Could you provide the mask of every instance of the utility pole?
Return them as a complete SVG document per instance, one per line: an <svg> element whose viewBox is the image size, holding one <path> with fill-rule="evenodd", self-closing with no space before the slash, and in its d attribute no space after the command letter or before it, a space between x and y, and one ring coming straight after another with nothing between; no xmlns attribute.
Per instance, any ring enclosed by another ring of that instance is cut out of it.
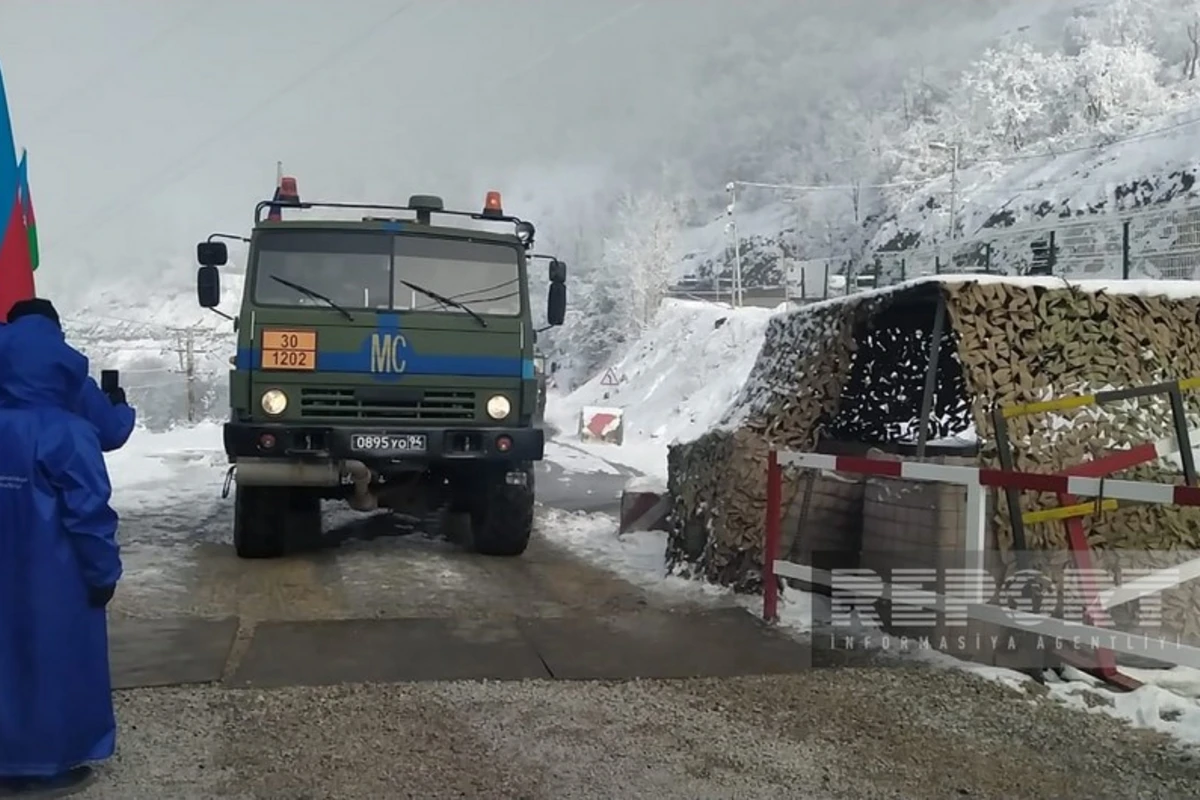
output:
<svg viewBox="0 0 1200 800"><path fill-rule="evenodd" d="M734 270L732 291L734 307L742 307L742 271L740 255L740 244L736 218L736 182L729 182L726 186L726 190L730 197L730 201L727 207L727 213L730 220L728 228L733 238L734 256Z"/></svg>
<svg viewBox="0 0 1200 800"><path fill-rule="evenodd" d="M726 210L727 217L726 232L732 237L734 252L734 277L733 281L734 305L741 306L744 298L744 289L742 281L742 268L740 256L740 242L737 231L736 212L736 191L738 186L799 193L815 192L831 190L843 191L850 190L856 218L861 214L861 192L864 187L860 180L856 180L850 185L805 185L772 183L738 180L728 182L725 187L730 200ZM847 265L845 269L847 279L846 288L848 294L850 290L853 265ZM832 258L832 224L827 221L827 226L830 230L830 245ZM797 258L801 255L797 247Z"/></svg>
<svg viewBox="0 0 1200 800"><path fill-rule="evenodd" d="M932 142L928 144L931 149L945 151L951 153L952 164L950 210L949 235L950 239L957 239L957 211L958 189L958 176L960 148L958 144L947 144L939 142Z"/></svg>
<svg viewBox="0 0 1200 800"><path fill-rule="evenodd" d="M179 357L180 371L185 377L186 383L187 413L187 421L193 424L196 420L197 407L196 386L196 355L204 351L197 351L195 345L195 328L187 328L177 335L177 353Z"/></svg>
<svg viewBox="0 0 1200 800"><path fill-rule="evenodd" d="M186 333L185 341L186 347L185 359L186 363L187 407L187 417L189 422L195 422L196 407L195 386L195 362L194 331L190 327Z"/></svg>

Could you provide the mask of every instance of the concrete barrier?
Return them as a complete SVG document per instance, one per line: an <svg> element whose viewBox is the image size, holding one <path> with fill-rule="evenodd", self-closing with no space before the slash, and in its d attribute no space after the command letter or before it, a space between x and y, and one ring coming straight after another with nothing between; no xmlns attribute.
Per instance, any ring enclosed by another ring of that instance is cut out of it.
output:
<svg viewBox="0 0 1200 800"><path fill-rule="evenodd" d="M579 436L581 442L600 442L618 445L622 445L624 429L623 408L609 407L587 406L580 411Z"/></svg>
<svg viewBox="0 0 1200 800"><path fill-rule="evenodd" d="M629 490L622 492L618 533L645 531L667 531L667 519L670 508L670 496L664 493Z"/></svg>

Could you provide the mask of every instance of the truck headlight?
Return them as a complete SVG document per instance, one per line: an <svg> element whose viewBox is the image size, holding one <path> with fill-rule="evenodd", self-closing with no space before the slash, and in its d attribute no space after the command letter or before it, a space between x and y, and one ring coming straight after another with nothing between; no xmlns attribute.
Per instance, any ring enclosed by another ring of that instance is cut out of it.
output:
<svg viewBox="0 0 1200 800"><path fill-rule="evenodd" d="M509 400L503 395L494 395L486 402L486 411L491 418L498 420L503 419L508 416L511 410L511 405Z"/></svg>
<svg viewBox="0 0 1200 800"><path fill-rule="evenodd" d="M277 416L281 414L286 410L288 403L288 399L285 393L278 389L269 389L261 396L261 406L265 413L272 416Z"/></svg>

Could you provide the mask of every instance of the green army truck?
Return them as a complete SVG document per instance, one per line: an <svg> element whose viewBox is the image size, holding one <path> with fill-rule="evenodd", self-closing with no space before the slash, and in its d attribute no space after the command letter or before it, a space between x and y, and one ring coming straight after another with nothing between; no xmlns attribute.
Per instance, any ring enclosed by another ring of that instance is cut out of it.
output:
<svg viewBox="0 0 1200 800"><path fill-rule="evenodd" d="M536 406L535 417L539 426L545 422L545 413L548 385L548 379L544 354L535 347L534 364L536 387Z"/></svg>
<svg viewBox="0 0 1200 800"><path fill-rule="evenodd" d="M224 445L236 484L233 540L239 557L271 559L322 536L321 500L341 498L360 511L383 509L432 520L452 512L470 519L468 544L483 555L514 556L524 552L530 537L534 511L534 463L544 457L542 370L534 368L536 330L528 283L535 226L503 212L499 193L489 192L481 213L447 211L440 197L413 195L406 206L300 201L293 179L284 179L273 198L256 204L254 229L248 238L216 234L197 246L199 304L220 313L220 268L229 262L224 238L240 239L249 245L240 309L232 319L238 339L230 373L230 417L224 428ZM550 258L546 327L562 325L566 306L566 264ZM354 213L351 219L307 218L313 209L324 215Z"/></svg>

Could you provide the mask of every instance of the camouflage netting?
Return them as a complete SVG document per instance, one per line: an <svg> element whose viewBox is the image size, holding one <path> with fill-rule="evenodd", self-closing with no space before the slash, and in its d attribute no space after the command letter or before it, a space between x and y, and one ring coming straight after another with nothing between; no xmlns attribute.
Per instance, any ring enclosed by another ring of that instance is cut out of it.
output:
<svg viewBox="0 0 1200 800"><path fill-rule="evenodd" d="M999 466L990 411L997 402L1009 405L1200 375L1200 297L1186 295L1176 283L1162 286L1182 296L1113 294L1049 280L1013 282L943 278L812 305L773 318L750 378L719 428L693 441L672 446L669 457L669 488L674 504L668 560L677 570L747 591L760 587L767 445L812 452L820 439L880 444L914 442L938 298L946 301L946 323L930 425L930 440L965 432L979 436L981 465ZM1017 469L1050 473L1103 452L1171 436L1174 428L1166 396L1010 420ZM1200 550L1200 514L1191 509L1134 505L1085 521L1093 549ZM1025 526L1030 548L1065 549L1062 523ZM1178 469L1160 463L1124 472L1119 477L1179 481ZM1011 550L1012 532L1004 502L995 502L994 534L1002 551ZM1167 596L1165 614L1169 621L1191 610L1193 600ZM785 472L782 503L789 507L803 481ZM1053 496L1022 493L1025 510L1058 504ZM1200 400L1193 392L1184 397L1193 425L1200 417Z"/></svg>

